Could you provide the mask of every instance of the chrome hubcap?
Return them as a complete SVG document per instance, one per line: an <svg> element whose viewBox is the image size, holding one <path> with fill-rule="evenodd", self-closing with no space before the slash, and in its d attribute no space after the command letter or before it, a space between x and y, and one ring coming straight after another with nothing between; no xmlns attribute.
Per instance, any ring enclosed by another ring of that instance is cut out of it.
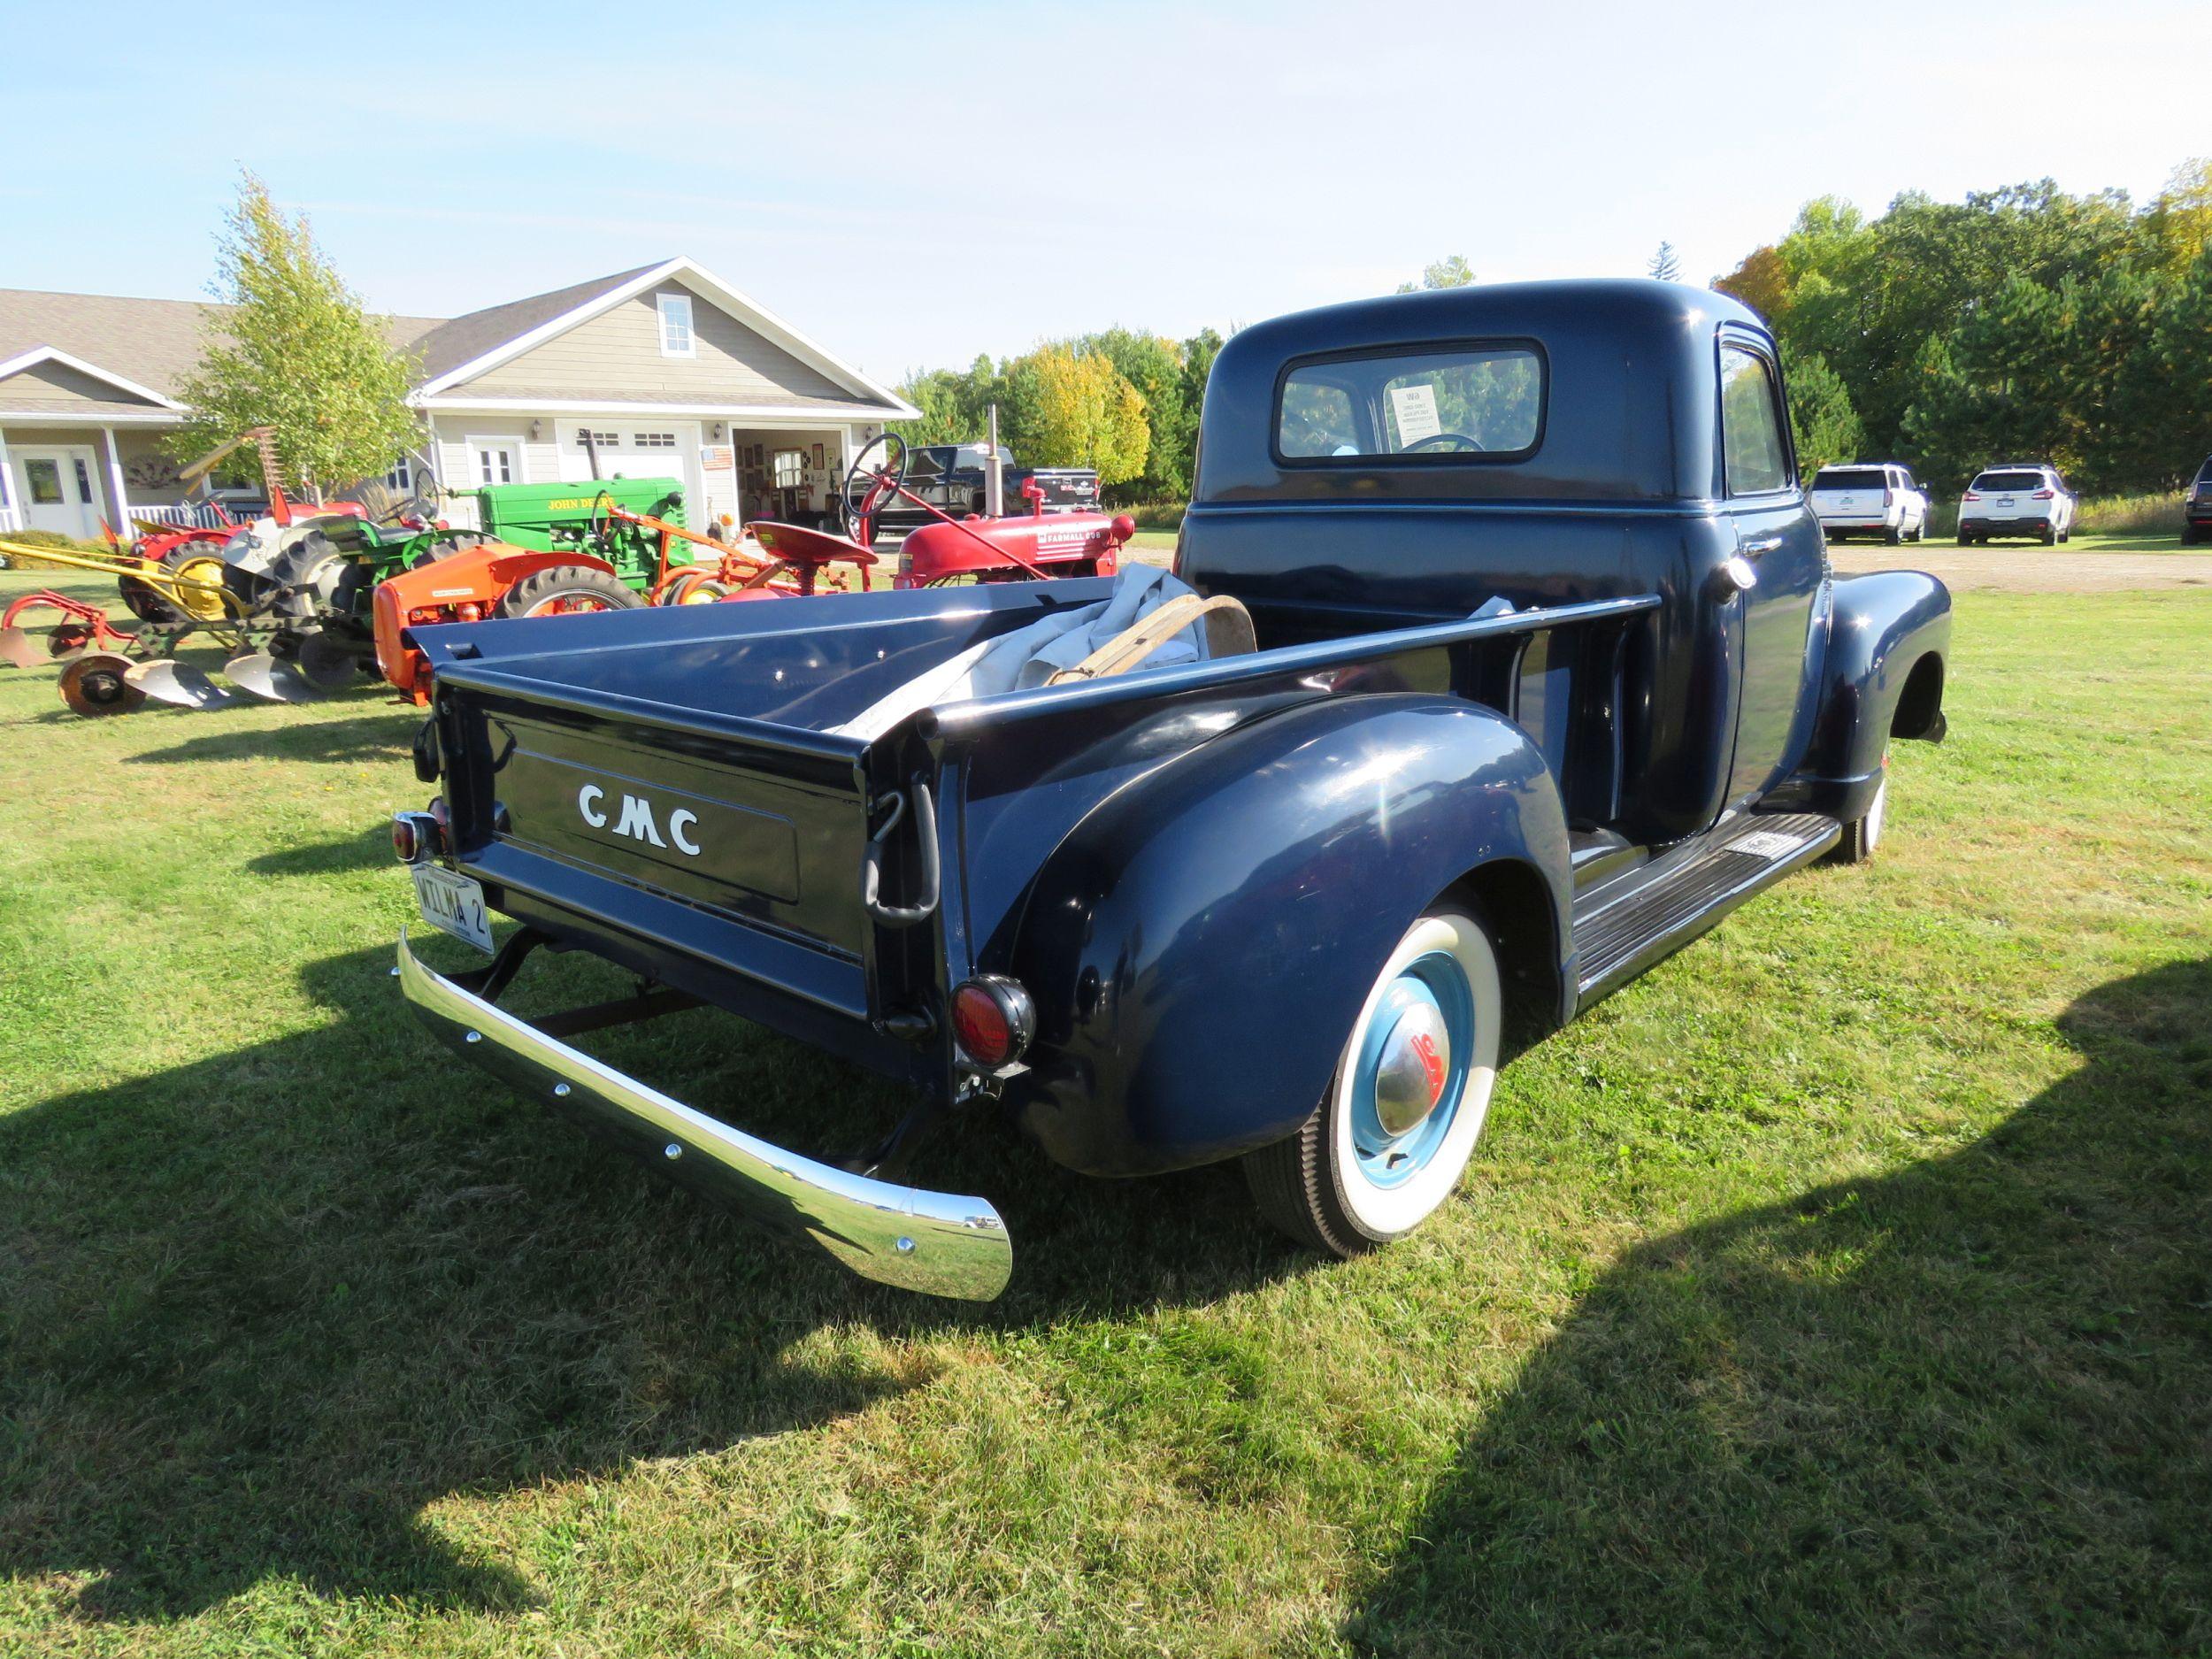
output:
<svg viewBox="0 0 2212 1659"><path fill-rule="evenodd" d="M1441 1098L1452 1066L1450 1032L1442 1012L1435 1004L1423 1000L1404 1009L1387 1032L1379 1059L1374 1085L1377 1118L1385 1133L1394 1137L1406 1133L1427 1117Z"/></svg>

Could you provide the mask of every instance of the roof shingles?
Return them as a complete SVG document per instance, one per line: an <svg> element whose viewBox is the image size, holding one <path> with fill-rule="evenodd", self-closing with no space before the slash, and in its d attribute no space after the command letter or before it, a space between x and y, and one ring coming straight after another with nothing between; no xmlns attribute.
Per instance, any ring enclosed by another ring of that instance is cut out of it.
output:
<svg viewBox="0 0 2212 1659"><path fill-rule="evenodd" d="M51 348L172 398L183 377L199 362L204 333L219 326L228 307L218 303L0 288L0 363L42 347ZM385 319L392 343L418 356L418 386L461 367L668 263L658 262L449 319L395 317ZM605 394L611 401L630 401L632 395L611 387ZM7 402L4 383L0 383L0 407ZM874 402L855 392L854 402Z"/></svg>

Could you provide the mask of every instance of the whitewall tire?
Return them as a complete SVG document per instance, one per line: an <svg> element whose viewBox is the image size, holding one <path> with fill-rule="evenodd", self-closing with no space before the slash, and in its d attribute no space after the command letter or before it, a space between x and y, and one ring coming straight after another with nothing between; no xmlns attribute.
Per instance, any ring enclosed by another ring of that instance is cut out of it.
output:
<svg viewBox="0 0 2212 1659"><path fill-rule="evenodd" d="M1382 966L1348 1036L1327 1094L1293 1137L1248 1156L1243 1164L1256 1202L1271 1223L1302 1244L1333 1256L1349 1256L1402 1236L1421 1225L1455 1189L1480 1133L1495 1079L1502 1014L1499 968L1491 936L1479 917L1458 906L1438 906L1415 922Z"/></svg>

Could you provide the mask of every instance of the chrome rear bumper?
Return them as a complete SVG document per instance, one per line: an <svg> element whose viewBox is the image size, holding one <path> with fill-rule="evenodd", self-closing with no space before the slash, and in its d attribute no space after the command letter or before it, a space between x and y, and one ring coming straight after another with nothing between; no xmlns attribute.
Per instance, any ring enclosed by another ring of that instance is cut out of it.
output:
<svg viewBox="0 0 2212 1659"><path fill-rule="evenodd" d="M530 1096L575 1118L712 1198L789 1234L810 1240L856 1274L902 1288L946 1297L985 1301L996 1297L1011 1276L1011 1242L995 1207L980 1198L929 1192L860 1177L778 1148L706 1116L564 1044L427 968L414 956L403 932L396 954L402 992L438 1040Z"/></svg>

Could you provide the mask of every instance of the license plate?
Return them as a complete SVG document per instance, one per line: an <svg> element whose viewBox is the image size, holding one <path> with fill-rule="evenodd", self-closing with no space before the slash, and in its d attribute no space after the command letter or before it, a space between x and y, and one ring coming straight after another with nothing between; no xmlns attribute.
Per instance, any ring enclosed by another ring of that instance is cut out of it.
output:
<svg viewBox="0 0 2212 1659"><path fill-rule="evenodd" d="M1994 503L1999 507L2008 509L2013 508L2016 504L2014 499L2010 497L2001 497Z"/></svg>
<svg viewBox="0 0 2212 1659"><path fill-rule="evenodd" d="M440 929L491 955L494 949L487 910L479 882L434 865L418 864L411 871L422 918Z"/></svg>

